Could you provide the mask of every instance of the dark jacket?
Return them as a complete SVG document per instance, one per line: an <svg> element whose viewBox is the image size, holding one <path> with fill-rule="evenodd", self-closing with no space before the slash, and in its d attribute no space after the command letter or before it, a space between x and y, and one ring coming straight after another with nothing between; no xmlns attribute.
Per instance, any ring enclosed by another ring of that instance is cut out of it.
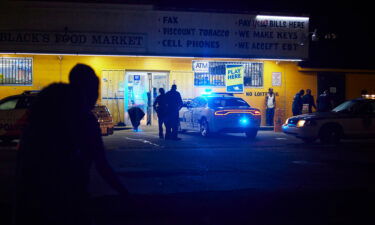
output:
<svg viewBox="0 0 375 225"><path fill-rule="evenodd" d="M302 101L302 97L300 93L297 93L294 97L292 107L293 114L301 114L302 110L303 103Z"/></svg>
<svg viewBox="0 0 375 225"><path fill-rule="evenodd" d="M314 98L311 94L307 94L303 96L302 99L302 103L304 104L308 104L308 107L309 113L312 113L312 108L313 106L316 110L315 100L314 102Z"/></svg>
<svg viewBox="0 0 375 225"><path fill-rule="evenodd" d="M332 107L331 102L330 96L325 94L321 94L317 99L317 110L320 112L326 112L330 110L331 110Z"/></svg>
<svg viewBox="0 0 375 225"><path fill-rule="evenodd" d="M164 94L160 94L162 95L157 96L154 102L153 107L154 109L157 113L158 117L163 116L165 116L167 112L167 102L166 95Z"/></svg>
<svg viewBox="0 0 375 225"><path fill-rule="evenodd" d="M179 92L173 90L169 90L165 95L166 95L167 109L168 113L178 112L181 108L183 104L181 96Z"/></svg>

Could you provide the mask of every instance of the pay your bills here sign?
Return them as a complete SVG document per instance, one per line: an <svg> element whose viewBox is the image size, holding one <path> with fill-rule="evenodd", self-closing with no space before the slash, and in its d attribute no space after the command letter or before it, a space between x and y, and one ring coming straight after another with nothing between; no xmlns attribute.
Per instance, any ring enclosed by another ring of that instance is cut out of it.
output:
<svg viewBox="0 0 375 225"><path fill-rule="evenodd" d="M226 88L226 92L231 93L243 93L244 91L244 69L242 65L226 65L226 73L225 78Z"/></svg>

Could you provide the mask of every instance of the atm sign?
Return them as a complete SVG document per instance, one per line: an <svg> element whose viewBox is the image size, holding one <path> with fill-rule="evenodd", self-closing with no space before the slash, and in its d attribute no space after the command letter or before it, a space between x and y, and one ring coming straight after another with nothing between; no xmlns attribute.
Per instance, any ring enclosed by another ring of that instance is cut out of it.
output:
<svg viewBox="0 0 375 225"><path fill-rule="evenodd" d="M209 71L209 62L207 61L193 61L193 71L196 73L208 73Z"/></svg>

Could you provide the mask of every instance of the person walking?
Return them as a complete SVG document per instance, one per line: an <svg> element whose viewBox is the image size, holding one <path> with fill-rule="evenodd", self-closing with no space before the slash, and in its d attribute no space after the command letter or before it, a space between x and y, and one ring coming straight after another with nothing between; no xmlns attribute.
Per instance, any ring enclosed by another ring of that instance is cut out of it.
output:
<svg viewBox="0 0 375 225"><path fill-rule="evenodd" d="M314 98L311 94L311 90L307 88L306 93L302 98L303 107L307 106L306 107L307 109L305 110L309 113L312 113L312 109L313 107L316 111L317 108L315 104Z"/></svg>
<svg viewBox="0 0 375 225"><path fill-rule="evenodd" d="M158 119L159 137L160 139L164 139L163 127L163 123L165 127L166 125L165 123L167 111L167 105L165 92L164 88L159 88L159 96L157 96L153 104L153 107L157 114Z"/></svg>
<svg viewBox="0 0 375 225"><path fill-rule="evenodd" d="M332 106L332 105L328 90L324 90L322 94L317 98L317 111L320 112L327 112L331 110Z"/></svg>
<svg viewBox="0 0 375 225"><path fill-rule="evenodd" d="M172 85L171 90L166 93L165 95L167 106L167 110L166 117L167 115L166 126L166 132L165 139L177 140L181 140L178 136L179 115L179 111L181 108L183 104L180 93L177 90L177 85L173 84L175 85Z"/></svg>
<svg viewBox="0 0 375 225"><path fill-rule="evenodd" d="M23 132L18 148L13 223L17 225L31 224L46 225L91 225L91 219L87 211L89 200L89 185L92 164L95 164L97 171L108 184L124 197L128 196L128 192L119 179L107 161L99 124L92 111L97 100L98 96L99 80L91 67L78 63L71 71L69 76L70 84L58 83L49 85L40 92L30 109L27 126Z"/></svg>
<svg viewBox="0 0 375 225"><path fill-rule="evenodd" d="M302 102L302 98L305 92L303 91L305 90L300 90L294 97L292 105L292 109L293 115L294 116L300 115L302 112L302 106L303 106Z"/></svg>
<svg viewBox="0 0 375 225"><path fill-rule="evenodd" d="M273 126L274 124L274 116L275 108L276 104L275 95L273 91L273 88L269 88L269 90L267 94L265 99L266 111L266 125L269 126Z"/></svg>

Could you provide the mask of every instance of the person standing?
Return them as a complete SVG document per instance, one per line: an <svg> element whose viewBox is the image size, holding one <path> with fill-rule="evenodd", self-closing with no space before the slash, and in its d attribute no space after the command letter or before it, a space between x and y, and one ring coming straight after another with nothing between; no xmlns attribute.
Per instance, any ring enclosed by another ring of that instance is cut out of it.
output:
<svg viewBox="0 0 375 225"><path fill-rule="evenodd" d="M305 92L303 91L305 90L300 90L294 97L292 105L292 108L293 116L296 116L302 114L302 106L303 108L302 98Z"/></svg>
<svg viewBox="0 0 375 225"><path fill-rule="evenodd" d="M314 98L311 94L311 90L309 89L306 90L306 96L305 94L302 98L302 101L303 105L307 105L308 111L308 113L312 113L312 109L313 107L316 111L316 107L317 108L315 104Z"/></svg>
<svg viewBox="0 0 375 225"><path fill-rule="evenodd" d="M99 124L92 111L98 98L99 80L91 67L83 64L77 64L71 71L69 76L70 84L58 83L52 84L42 90L39 94L31 107L27 125L21 137L18 151L13 223L17 225L31 224L46 225L91 225L91 217L86 213L89 202L89 188L91 169L94 164L99 174L118 192L124 197L128 196L128 192L107 161Z"/></svg>
<svg viewBox="0 0 375 225"><path fill-rule="evenodd" d="M166 126L165 121L166 120L167 106L166 97L164 88L159 88L159 96L157 96L154 102L153 107L157 114L158 120L159 133L159 137L160 139L164 139L163 128L163 123L165 127Z"/></svg>
<svg viewBox="0 0 375 225"><path fill-rule="evenodd" d="M266 111L266 125L269 126L273 126L274 124L274 115L276 102L275 99L275 95L273 91L273 88L269 88L269 90L267 94L265 99Z"/></svg>
<svg viewBox="0 0 375 225"><path fill-rule="evenodd" d="M178 136L179 115L179 111L181 108L183 104L180 93L177 90L177 85L173 84L175 85L172 85L171 90L169 91L165 94L167 106L167 110L166 117L167 115L166 126L166 132L165 139L178 140L182 140L176 136Z"/></svg>
<svg viewBox="0 0 375 225"><path fill-rule="evenodd" d="M328 90L324 90L324 91L317 99L317 108L318 112L328 112L331 108L332 106Z"/></svg>

